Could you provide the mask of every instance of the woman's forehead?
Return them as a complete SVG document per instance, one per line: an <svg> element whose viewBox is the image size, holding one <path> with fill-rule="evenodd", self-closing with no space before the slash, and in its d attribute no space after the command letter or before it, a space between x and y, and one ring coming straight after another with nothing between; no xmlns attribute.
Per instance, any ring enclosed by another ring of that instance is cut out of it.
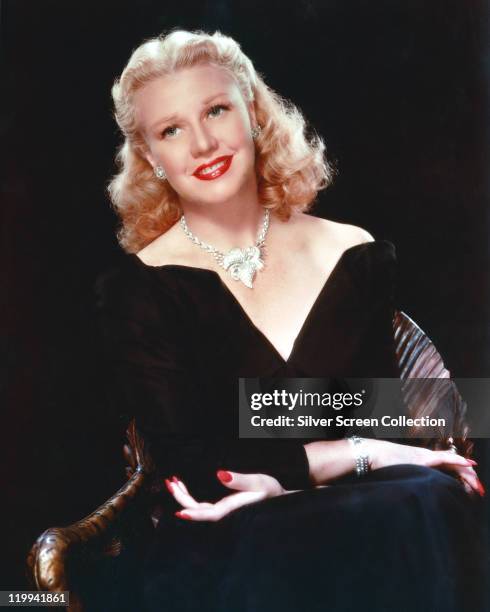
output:
<svg viewBox="0 0 490 612"><path fill-rule="evenodd" d="M226 69L206 64L180 69L168 75L158 77L149 82L135 93L134 100L138 117L146 126L151 126L154 121L163 120L166 114L171 115L179 112L182 107L198 107L206 104L214 98L224 95L234 97L241 95L238 85L232 75Z"/></svg>
<svg viewBox="0 0 490 612"><path fill-rule="evenodd" d="M145 97L154 94L170 98L173 96L199 95L201 92L205 95L221 88L226 93L237 88L237 83L233 77L229 72L222 68L206 64L180 69L170 74L158 77L146 84L137 94L141 92L141 96Z"/></svg>

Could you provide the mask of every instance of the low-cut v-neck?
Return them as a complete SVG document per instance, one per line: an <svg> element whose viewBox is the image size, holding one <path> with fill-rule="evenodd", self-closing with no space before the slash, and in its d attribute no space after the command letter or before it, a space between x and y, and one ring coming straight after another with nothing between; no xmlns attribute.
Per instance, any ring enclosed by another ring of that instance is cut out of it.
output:
<svg viewBox="0 0 490 612"><path fill-rule="evenodd" d="M166 264L158 266L152 266L145 263L136 255L133 256L141 266L151 270L178 269L182 269L198 273L211 275L217 278L218 282L217 286L221 287L227 297L235 307L244 321L254 332L261 342L269 348L283 365L287 365L291 363L300 347L302 339L308 330L312 317L324 298L328 291L329 286L341 269L343 264L348 256L362 247L366 248L378 243L380 241L371 241L358 244L348 248L342 252L322 285L308 312L305 317L298 333L293 341L289 354L286 359L280 352L264 331L260 329L248 313L235 295L223 281L220 275L215 271L210 269L180 264Z"/></svg>

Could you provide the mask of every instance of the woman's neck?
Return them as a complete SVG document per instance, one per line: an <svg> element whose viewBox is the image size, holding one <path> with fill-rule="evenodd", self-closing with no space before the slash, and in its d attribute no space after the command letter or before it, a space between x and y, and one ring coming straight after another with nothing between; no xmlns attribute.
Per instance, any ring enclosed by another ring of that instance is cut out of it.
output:
<svg viewBox="0 0 490 612"><path fill-rule="evenodd" d="M182 205L187 225L190 231L202 241L209 244L222 251L226 251L234 247L245 247L253 245L262 226L264 215L264 209L256 197L253 201L243 202L229 202L218 205L209 206L205 205Z"/></svg>

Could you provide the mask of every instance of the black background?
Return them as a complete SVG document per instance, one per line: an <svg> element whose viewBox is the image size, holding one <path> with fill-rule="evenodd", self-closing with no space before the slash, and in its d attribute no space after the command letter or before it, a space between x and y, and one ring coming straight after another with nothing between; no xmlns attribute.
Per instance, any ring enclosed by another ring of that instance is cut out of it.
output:
<svg viewBox="0 0 490 612"><path fill-rule="evenodd" d="M120 428L103 394L104 369L99 356L93 314L93 284L97 274L121 255L114 236L116 222L104 190L113 170L113 156L120 139L111 116L110 87L134 48L143 40L171 28L219 30L236 38L270 86L295 102L326 141L329 155L339 171L334 185L319 197L318 215L363 226L376 236L394 241L399 257L398 305L420 324L436 343L454 377L490 376L489 308L488 117L489 67L488 4L482 0L359 0L231 1L128 1L4 0L1 4L2 109L0 123L2 148L1 267L1 353L5 360L0 379L1 431L2 556L9 566L2 574L2 588L25 588L23 562L34 537L49 526L69 524L95 508L123 483ZM476 448L485 485L486 442Z"/></svg>

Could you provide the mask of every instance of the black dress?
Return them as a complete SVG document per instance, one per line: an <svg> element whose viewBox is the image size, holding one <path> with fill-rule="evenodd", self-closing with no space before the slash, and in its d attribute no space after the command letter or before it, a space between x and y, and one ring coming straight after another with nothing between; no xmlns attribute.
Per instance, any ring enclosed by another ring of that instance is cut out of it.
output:
<svg viewBox="0 0 490 612"><path fill-rule="evenodd" d="M405 465L380 469L359 480L350 475L325 488L311 488L303 439L253 440L237 439L237 377L398 377L392 326L396 259L393 245L383 240L354 246L343 253L318 296L296 340L290 357L285 361L261 331L257 329L218 275L212 271L180 265L146 266L135 256L129 256L125 265L100 277L97 288L101 328L111 368L111 396L127 417L135 417L138 428L148 442L161 478L178 475L198 500L216 501L230 492L215 478L217 469L267 473L277 478L286 489L302 490L239 509L216 523L182 521L173 515L178 506L162 486L161 498L165 509L142 567L144 609L172 611L254 612L423 610L451 612L481 609L477 596L481 575L478 522L475 517L475 505L455 479L434 469Z"/></svg>

